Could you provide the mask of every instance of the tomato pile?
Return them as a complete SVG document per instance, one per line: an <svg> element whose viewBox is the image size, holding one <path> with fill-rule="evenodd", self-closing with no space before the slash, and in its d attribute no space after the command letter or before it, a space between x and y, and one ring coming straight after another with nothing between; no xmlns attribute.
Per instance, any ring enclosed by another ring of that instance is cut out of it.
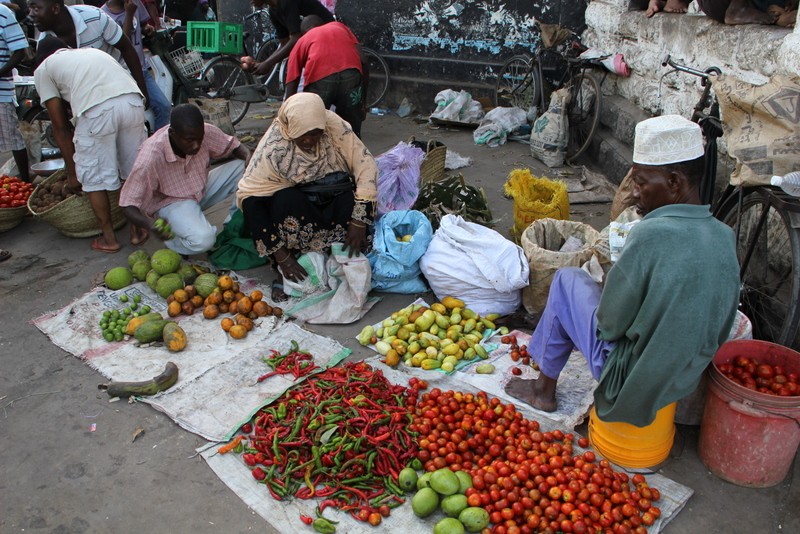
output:
<svg viewBox="0 0 800 534"><path fill-rule="evenodd" d="M614 471L606 460L597 461L594 451L574 451L575 435L561 431L541 432L537 421L525 419L512 404L504 404L497 398L489 398L483 391L476 394L440 390L436 388L420 397L410 429L420 433L418 458L427 472L446 467L454 471L463 470L472 475L473 487L467 490L468 506L481 506L489 513L493 528L484 530L493 534L521 534L539 532L591 533L595 532L626 533L645 533L661 514L660 509L652 504L660 498L660 491L649 486L644 476L639 474L629 478L626 473ZM576 443L580 448L588 448L588 440L581 438Z"/></svg>
<svg viewBox="0 0 800 534"><path fill-rule="evenodd" d="M798 384L798 373L788 372L780 365L771 365L767 363L762 363L753 358L745 356L738 356L730 363L717 365L718 370L729 379L742 386L762 393L781 396L795 396L800 395L800 384Z"/></svg>
<svg viewBox="0 0 800 534"><path fill-rule="evenodd" d="M16 177L11 177L3 174L0 178L0 208L13 208L27 205L28 196L30 196L34 189L34 185L24 182Z"/></svg>

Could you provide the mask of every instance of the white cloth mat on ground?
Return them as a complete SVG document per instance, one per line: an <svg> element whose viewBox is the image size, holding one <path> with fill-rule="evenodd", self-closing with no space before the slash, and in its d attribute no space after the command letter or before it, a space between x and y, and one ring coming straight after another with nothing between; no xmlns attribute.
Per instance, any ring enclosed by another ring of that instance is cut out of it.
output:
<svg viewBox="0 0 800 534"><path fill-rule="evenodd" d="M265 486L256 482L251 475L250 468L244 464L240 455L231 453L223 455L217 453L218 445L210 444L198 450L211 468L227 486L235 492L246 504L280 532L304 532L310 530L300 522L299 515L303 514L314 517L318 499L276 501L269 494ZM661 498L657 503L662 513L661 517L647 530L651 533L658 533L674 518L693 494L693 490L661 475L644 473L648 483L661 491ZM402 532L410 534L429 534L436 523L444 516L438 512L425 519L420 519L414 515L410 505L410 493L405 504L393 510L390 517L385 519L380 528L387 532ZM430 388L436 387L474 393L482 389L464 381L464 373L447 374L421 370ZM377 531L369 524L357 521L347 514L328 508L324 514L326 518L338 521L337 531L352 534L372 534ZM365 361L382 372L391 383L406 385L411 375L406 367L390 368L380 362L381 356L374 356ZM542 430L563 429L563 425L550 420L528 406L520 403L516 403L518 409L526 418L539 420ZM497 375L485 375L491 378Z"/></svg>
<svg viewBox="0 0 800 534"><path fill-rule="evenodd" d="M175 386L155 396L140 398L166 414L182 427L211 441L224 441L257 409L279 396L295 383L292 376L273 376L257 385L257 378L271 370L262 360L273 348L283 353L289 348L291 340L297 340L301 349L312 353L318 366L324 368L337 364L352 352L334 341L304 330L296 325L271 316L257 319L255 328L242 340L230 338L220 327L221 318L206 321L201 313L173 318L187 332L188 346L183 352L171 352L159 344L138 348L133 341L107 342L102 338L98 323L104 310L126 307L118 300L121 294L142 295L142 303L163 314L166 303L143 283L137 283L118 291L96 288L63 308L35 319L33 323L59 347L83 360L109 380L134 381L147 380L159 374L170 360L179 367L179 378ZM256 287L253 280L239 280L242 291L248 293Z"/></svg>

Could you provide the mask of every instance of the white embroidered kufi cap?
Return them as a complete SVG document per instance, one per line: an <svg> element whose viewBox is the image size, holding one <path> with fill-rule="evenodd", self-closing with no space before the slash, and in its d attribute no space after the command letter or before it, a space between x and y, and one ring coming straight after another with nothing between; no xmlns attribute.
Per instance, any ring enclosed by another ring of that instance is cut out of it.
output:
<svg viewBox="0 0 800 534"><path fill-rule="evenodd" d="M693 160L704 154L702 131L698 125L678 115L665 115L645 120L636 124L633 158L634 163L645 165L663 165Z"/></svg>

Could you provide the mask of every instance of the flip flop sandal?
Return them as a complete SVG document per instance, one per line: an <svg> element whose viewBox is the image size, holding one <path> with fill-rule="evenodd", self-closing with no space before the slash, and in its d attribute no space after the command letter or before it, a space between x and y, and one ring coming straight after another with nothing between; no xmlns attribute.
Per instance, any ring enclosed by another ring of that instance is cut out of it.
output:
<svg viewBox="0 0 800 534"><path fill-rule="evenodd" d="M12 255L10 251L4 249L0 249L0 262L2 262L8 260Z"/></svg>

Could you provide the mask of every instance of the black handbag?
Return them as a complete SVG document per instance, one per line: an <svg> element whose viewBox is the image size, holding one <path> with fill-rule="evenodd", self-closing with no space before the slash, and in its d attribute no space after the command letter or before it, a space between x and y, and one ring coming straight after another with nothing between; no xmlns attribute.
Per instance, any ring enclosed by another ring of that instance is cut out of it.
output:
<svg viewBox="0 0 800 534"><path fill-rule="evenodd" d="M319 207L324 207L330 204L335 198L344 193L355 191L355 181L353 175L344 171L339 171L330 173L321 178L314 181L300 184L294 187L306 195L309 201Z"/></svg>

